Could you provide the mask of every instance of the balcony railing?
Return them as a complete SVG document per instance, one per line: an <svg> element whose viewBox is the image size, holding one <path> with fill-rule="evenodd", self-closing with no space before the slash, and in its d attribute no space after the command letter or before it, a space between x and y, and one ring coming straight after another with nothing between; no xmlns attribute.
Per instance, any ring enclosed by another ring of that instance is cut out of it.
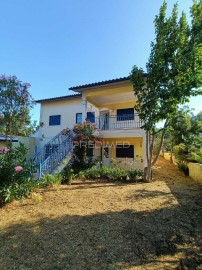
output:
<svg viewBox="0 0 202 270"><path fill-rule="evenodd" d="M128 115L113 115L115 116L110 115L106 115L99 117L95 118L95 123L98 129L99 128L101 130L122 129L126 129L141 128L142 124L143 126L142 122L137 114L132 114Z"/></svg>

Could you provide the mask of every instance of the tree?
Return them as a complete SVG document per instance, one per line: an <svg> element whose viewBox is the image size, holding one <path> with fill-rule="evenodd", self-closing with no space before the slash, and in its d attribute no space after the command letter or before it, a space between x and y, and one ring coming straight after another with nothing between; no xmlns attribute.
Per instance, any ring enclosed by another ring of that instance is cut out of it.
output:
<svg viewBox="0 0 202 270"><path fill-rule="evenodd" d="M188 25L184 11L178 20L178 7L175 3L171 16L167 18L166 13L167 5L165 1L160 9L159 15L154 19L155 27L155 41L151 43L151 51L147 66L147 76L145 77L142 68L134 66L131 73L131 81L133 85L135 94L138 100L135 108L144 124L143 127L146 131L146 144L147 162L148 166L145 171L145 181L150 182L152 177L152 167L157 160L161 149L166 130L170 125L172 120L177 114L179 109L179 105L189 101L190 96L195 96L201 93L199 88L202 84L202 73L201 69L202 57L201 50L202 46L201 41L201 34L202 0L195 2L191 10L192 21L191 26ZM159 148L156 156L152 162L152 158L154 143L154 137L157 132L162 132ZM156 132L156 124L160 121L164 121L164 127Z"/></svg>
<svg viewBox="0 0 202 270"><path fill-rule="evenodd" d="M6 137L10 136L11 137L15 135L26 135L32 132L36 124L32 124L29 113L34 103L34 102L28 90L31 85L28 83L23 83L19 80L18 80L16 76L8 76L2 75L0 78L0 132L6 135Z"/></svg>
<svg viewBox="0 0 202 270"><path fill-rule="evenodd" d="M95 160L93 160L93 148L98 146L98 147L102 146L103 142L103 140L99 134L96 134L98 129L97 130L96 125L86 121L80 124L76 124L73 129L74 133L74 136L72 140L74 145L72 155L72 160L70 161L72 169L76 172L92 167L94 164Z"/></svg>
<svg viewBox="0 0 202 270"><path fill-rule="evenodd" d="M177 114L171 119L169 130L170 138L170 151L171 155L170 159L172 163L173 159L173 147L179 144L184 143L185 139L185 137L187 138L191 131L192 125L191 120L191 116L189 113L189 109L184 107L184 108L179 110Z"/></svg>
<svg viewBox="0 0 202 270"><path fill-rule="evenodd" d="M179 117L175 119L177 121L173 121L171 130L173 145L172 149L174 152L175 156L178 160L178 166L185 171L188 171L187 162L197 162L202 163L202 147L201 149L202 141L202 136L201 138L202 130L202 119L200 118L201 112L195 116L188 111L182 109L179 113Z"/></svg>
<svg viewBox="0 0 202 270"><path fill-rule="evenodd" d="M167 132L169 135L169 140L166 141L169 142L169 149L171 153L171 162L172 160L172 155L174 148L177 149L182 150L183 147L183 149L184 154L186 151L186 160L187 162L193 160L192 156L196 155L200 152L202 140L201 141L202 125L202 121L200 118L200 113L195 116L187 106L179 110L178 114L171 120L170 126ZM179 145L181 145L182 146L177 148L175 147Z"/></svg>

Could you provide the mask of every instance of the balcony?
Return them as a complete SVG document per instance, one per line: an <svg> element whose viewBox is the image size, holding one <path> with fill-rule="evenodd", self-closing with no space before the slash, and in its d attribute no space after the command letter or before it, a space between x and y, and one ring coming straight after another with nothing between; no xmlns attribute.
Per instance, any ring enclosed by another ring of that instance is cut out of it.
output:
<svg viewBox="0 0 202 270"><path fill-rule="evenodd" d="M128 129L141 128L142 124L142 122L137 114L123 115L110 115L106 114L106 115L95 118L95 121L96 127L100 129L101 130L105 130L124 129Z"/></svg>

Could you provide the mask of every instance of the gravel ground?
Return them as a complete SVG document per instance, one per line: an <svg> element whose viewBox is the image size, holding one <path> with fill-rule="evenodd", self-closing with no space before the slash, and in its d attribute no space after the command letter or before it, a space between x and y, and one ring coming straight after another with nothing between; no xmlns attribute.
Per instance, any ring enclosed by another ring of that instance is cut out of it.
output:
<svg viewBox="0 0 202 270"><path fill-rule="evenodd" d="M59 269L64 270L116 270L125 269L129 270L136 269L170 269L183 270L202 269L201 249L202 245L202 211L201 186L188 177L182 175L175 166L161 158L154 170L154 181L150 183L127 184L121 183L111 183L102 181L82 182L76 181L70 186L65 186L39 191L26 200L14 202L0 209L0 270L8 270L12 269L27 270Z"/></svg>

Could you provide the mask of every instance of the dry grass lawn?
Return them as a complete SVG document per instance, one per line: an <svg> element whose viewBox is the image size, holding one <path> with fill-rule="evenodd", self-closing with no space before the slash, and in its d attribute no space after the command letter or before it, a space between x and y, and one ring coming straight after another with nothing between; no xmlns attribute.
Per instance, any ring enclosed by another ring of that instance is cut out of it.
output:
<svg viewBox="0 0 202 270"><path fill-rule="evenodd" d="M69 186L62 186L41 191L26 200L14 202L0 209L0 270L7 270L16 269L23 270L41 270L45 269L78 270L112 270L125 269L129 270L136 269L177 269L181 270L202 269L201 247L202 243L202 215L201 186L188 177L183 176L170 162L160 159L154 171L154 182L150 183L126 184L121 183L89 182L83 183L78 181Z"/></svg>

